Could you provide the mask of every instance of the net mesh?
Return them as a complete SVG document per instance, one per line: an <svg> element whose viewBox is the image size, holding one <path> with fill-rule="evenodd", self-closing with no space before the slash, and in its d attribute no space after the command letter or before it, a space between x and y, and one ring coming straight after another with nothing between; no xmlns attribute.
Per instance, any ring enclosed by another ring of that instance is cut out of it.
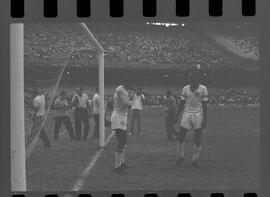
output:
<svg viewBox="0 0 270 197"><path fill-rule="evenodd" d="M36 145L37 145L39 136L44 137L42 132L43 127L46 131L48 116L52 115L54 110L53 105L55 99L58 95L60 90L66 90L68 98L75 93L75 87L79 86L84 87L85 91L90 97L93 93L94 87L96 87L98 82L98 55L91 38L85 29L78 23L46 23L36 24L25 24L24 29L24 52L25 56L24 71L25 113L25 135L26 157L27 159ZM45 100L45 106L44 113L38 118L36 118L39 111L34 111L34 101L37 95L38 90Z"/></svg>

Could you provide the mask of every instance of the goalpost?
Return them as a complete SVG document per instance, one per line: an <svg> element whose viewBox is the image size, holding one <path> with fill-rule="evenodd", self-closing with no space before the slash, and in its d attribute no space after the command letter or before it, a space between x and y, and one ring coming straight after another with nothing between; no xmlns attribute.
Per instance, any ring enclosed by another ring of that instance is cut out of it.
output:
<svg viewBox="0 0 270 197"><path fill-rule="evenodd" d="M24 119L24 82L23 77L24 53L24 31L23 24L11 24L10 27L10 133L10 140L11 168L11 191L26 191L26 183L25 160L25 150Z"/></svg>
<svg viewBox="0 0 270 197"><path fill-rule="evenodd" d="M78 52L82 49L91 49L98 53L98 81L100 100L99 125L99 145L102 149L105 145L105 123L104 74L104 50L85 23L67 24L40 24L41 27L40 32L44 34L44 30L51 31L52 37L54 39L62 36L66 39L72 38L70 49L63 49L64 44L60 46L53 46L53 50L61 53L58 58L50 57L52 61L46 62L48 60L40 58L47 64L51 64L53 62L62 66L55 71L49 73L50 77L44 79L45 71L41 70L36 71L27 70L25 66L25 33L26 29L24 24L20 23L21 24L11 24L10 27L10 80L11 101L10 105L11 115L10 127L11 147L11 191L26 191L26 161L32 150L36 145L41 128L39 127L35 133L30 137L30 141L28 144L27 127L25 101L25 97L26 85L31 84L35 86L42 84L47 91L49 100L44 119L41 127L43 127L46 121L47 116L51 108L54 99L57 93L58 87L62 78L71 56L74 52ZM39 72L40 79L25 78L25 72ZM78 38L83 31L83 36ZM73 30L77 31L74 34ZM59 49L63 50L64 52L60 51Z"/></svg>
<svg viewBox="0 0 270 197"><path fill-rule="evenodd" d="M104 103L104 50L98 42L94 36L88 28L85 23L81 23L81 24L85 30L86 30L93 41L95 45L95 46L98 50L99 58L99 86L100 104L99 122L100 130L100 147L104 147L105 145L105 122L104 118L105 114Z"/></svg>

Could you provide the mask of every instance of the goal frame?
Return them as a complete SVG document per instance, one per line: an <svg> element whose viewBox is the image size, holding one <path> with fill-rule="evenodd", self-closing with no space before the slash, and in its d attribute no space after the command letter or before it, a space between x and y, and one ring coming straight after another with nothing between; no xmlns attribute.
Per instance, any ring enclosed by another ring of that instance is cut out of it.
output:
<svg viewBox="0 0 270 197"><path fill-rule="evenodd" d="M99 144L101 148L104 148L105 144L105 111L104 100L105 102L104 95L104 71L104 50L100 44L98 42L92 33L84 22L82 23L80 23L84 30L86 31L93 42L92 43L97 50L99 57L99 70L98 68L99 76L99 94L100 98L99 103L99 127Z"/></svg>
<svg viewBox="0 0 270 197"><path fill-rule="evenodd" d="M11 191L16 192L26 191L27 188L26 183L26 161L25 138L24 106L24 23L11 23L10 26L10 140L10 146L11 172ZM91 43L95 48L99 56L99 86L100 104L99 123L100 133L99 144L101 148L105 148L105 118L104 95L105 90L104 87L104 49L103 49L85 23L79 23L82 27L87 33L92 41Z"/></svg>

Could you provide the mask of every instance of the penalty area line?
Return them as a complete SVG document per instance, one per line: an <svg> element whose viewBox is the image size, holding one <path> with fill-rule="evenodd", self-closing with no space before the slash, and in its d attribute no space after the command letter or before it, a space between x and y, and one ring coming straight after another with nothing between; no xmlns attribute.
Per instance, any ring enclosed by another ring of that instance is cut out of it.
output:
<svg viewBox="0 0 270 197"><path fill-rule="evenodd" d="M81 189L90 173L90 172L93 168L98 160L102 154L104 150L104 148L100 148L95 154L94 156L90 161L84 170L81 174L79 179L77 181L75 185L73 186L72 191L79 191ZM113 136L115 132L113 130L112 132L108 137L105 143L105 147L106 146Z"/></svg>

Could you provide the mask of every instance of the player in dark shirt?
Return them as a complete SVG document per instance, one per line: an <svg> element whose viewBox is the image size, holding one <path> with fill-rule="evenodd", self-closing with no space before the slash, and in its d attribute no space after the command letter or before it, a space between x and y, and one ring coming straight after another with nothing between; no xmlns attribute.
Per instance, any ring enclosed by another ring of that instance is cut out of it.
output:
<svg viewBox="0 0 270 197"><path fill-rule="evenodd" d="M165 122L165 127L168 141L169 140L173 140L173 136L176 132L174 127L176 114L176 108L177 104L176 100L173 96L171 90L167 90L166 95L167 106L165 111L167 114Z"/></svg>

